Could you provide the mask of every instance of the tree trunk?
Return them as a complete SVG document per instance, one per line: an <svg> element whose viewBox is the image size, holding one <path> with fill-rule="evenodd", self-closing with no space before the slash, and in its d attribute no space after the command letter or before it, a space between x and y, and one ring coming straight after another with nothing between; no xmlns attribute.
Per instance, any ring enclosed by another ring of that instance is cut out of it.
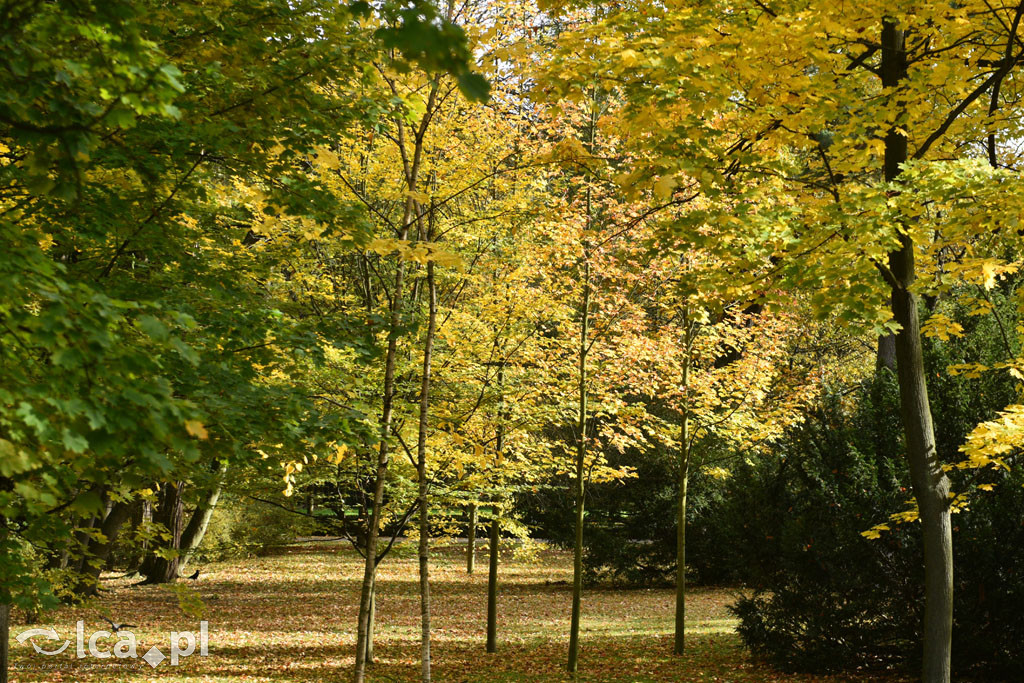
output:
<svg viewBox="0 0 1024 683"><path fill-rule="evenodd" d="M430 638L431 634L430 619L429 548L430 531L429 527L428 490L426 459L426 446L429 424L429 402L433 345L437 324L437 294L434 267L434 262L427 262L428 323L424 348L421 382L417 450L418 501L419 509L419 540L418 544L421 612L421 679L423 683L429 683L431 678ZM428 240L433 236L428 232L426 236Z"/></svg>
<svg viewBox="0 0 1024 683"><path fill-rule="evenodd" d="M491 653L497 653L497 588L500 554L500 532L499 507L496 501L492 508L492 518L489 530L488 602L487 611L487 633L486 652ZM497 423L495 444L496 458L500 460L503 456L506 412L503 405L504 399L504 364L498 368L497 379L499 390L499 405L497 413Z"/></svg>
<svg viewBox="0 0 1024 683"><path fill-rule="evenodd" d="M576 464L575 494L575 521L572 604L569 653L567 666L568 672L575 673L578 667L579 649L579 634L581 614L584 505L587 410L587 363L590 290L590 268L589 261L585 261L581 328L578 357L578 436Z"/></svg>
<svg viewBox="0 0 1024 683"><path fill-rule="evenodd" d="M876 373L884 368L892 371L896 371L896 356L895 335L891 334L879 337L877 345L876 358Z"/></svg>
<svg viewBox="0 0 1024 683"><path fill-rule="evenodd" d="M687 495L691 437L689 423L689 378L691 361L692 339L688 321L684 316L685 340L684 356L682 372L683 404L680 434L680 451L677 477L678 481L677 522L677 561L674 652L677 656L685 653L686 561L685 552Z"/></svg>
<svg viewBox="0 0 1024 683"><path fill-rule="evenodd" d="M353 675L353 683L365 683L366 658L375 575L378 560L377 549L385 479L389 462L389 439L391 435L393 407L395 392L395 372L398 336L401 323L405 269L403 262L399 258L390 303L389 333L385 365L384 394L382 403L381 438L378 454L372 511L370 517L358 621L355 665ZM396 143L400 150L405 185L410 194L417 190L419 173L424 149L424 139L435 108L440 87L440 77L436 76L432 80L424 115L412 132L412 155L407 152L408 137L405 122L400 118L395 120L397 136ZM398 235L399 240L408 239L416 204L412 196L407 196ZM454 10L454 0L449 0L445 18L451 22ZM422 225L422 217L417 210L416 222Z"/></svg>
<svg viewBox="0 0 1024 683"><path fill-rule="evenodd" d="M89 596L96 595L98 587L98 579L109 559L118 537L120 530L131 514L134 505L128 502L115 502L109 511L100 528L104 541L90 539L86 552L86 559L76 593Z"/></svg>
<svg viewBox="0 0 1024 683"><path fill-rule="evenodd" d="M8 683L9 657L9 626L11 603L13 596L4 588L0 586L0 683ZM5 551L9 548L8 544L9 532L8 518L0 513L0 550ZM13 488L13 483L8 477L0 476L0 491L7 492Z"/></svg>
<svg viewBox="0 0 1024 683"><path fill-rule="evenodd" d="M83 573L87 569L86 562L87 556L86 552L88 548L91 536L83 530L87 529L94 529L101 520L95 516L91 516L88 520L82 527L82 531L77 532L74 536L73 550L79 554L73 555L69 555L63 562L64 566L70 566L76 573ZM98 492L105 497L106 492L105 488Z"/></svg>
<svg viewBox="0 0 1024 683"><path fill-rule="evenodd" d="M489 529L489 557L488 580L487 627L487 633L486 652L495 654L497 650L496 634L497 628L497 590L499 559L500 525L496 503L493 507L493 515Z"/></svg>
<svg viewBox="0 0 1024 683"><path fill-rule="evenodd" d="M0 603L0 683L8 683L9 651L9 634L10 604L4 603Z"/></svg>
<svg viewBox="0 0 1024 683"><path fill-rule="evenodd" d="M476 504L469 504L467 511L468 520L467 525L467 548L466 563L467 573L472 575L474 571L475 559L476 530L478 513Z"/></svg>
<svg viewBox="0 0 1024 683"><path fill-rule="evenodd" d="M138 530L144 520L148 504L144 499L138 499L132 502L129 517L126 523L128 528L127 533L132 533ZM143 543L139 543L138 546L133 546L128 549L127 561L132 573L137 573L142 562L146 554L146 550Z"/></svg>
<svg viewBox="0 0 1024 683"><path fill-rule="evenodd" d="M912 485L919 512L924 540L925 600L922 680L926 683L948 683L950 679L951 643L953 603L953 568L950 514L948 505L949 483L937 455L922 352L917 297L910 288L915 279L914 245L909 236L900 234L900 249L889 253L889 270L892 276L892 304L894 319L902 328L894 338L901 409ZM903 32L894 21L883 21L881 74L884 88L897 88L905 77L907 67ZM885 141L885 177L889 182L897 178L907 157L907 138L893 127L887 134Z"/></svg>
<svg viewBox="0 0 1024 683"><path fill-rule="evenodd" d="M368 618L365 652L365 660L368 665L372 665L374 661L373 644L374 646L374 631L376 611L376 599L375 580L373 586L371 586L370 603Z"/></svg>
<svg viewBox="0 0 1024 683"><path fill-rule="evenodd" d="M394 380L397 345L397 338L393 333L389 339L385 362L385 372L382 429L382 434L378 454L373 496L373 503L368 524L367 542L358 621L355 669L353 679L356 683L363 683L365 678L366 658L371 606L377 559L377 545L380 521L380 510L383 503L383 492L389 460L388 440L390 435L394 393ZM403 266L399 265L399 273L396 277L395 302L399 300L402 283ZM391 330L397 329L399 322L399 310L393 306L391 317Z"/></svg>
<svg viewBox="0 0 1024 683"><path fill-rule="evenodd" d="M218 504L223 488L226 469L226 464L220 464L213 487L198 504L182 534L181 542L182 554L179 571L183 571L203 540L213 514Z"/></svg>
<svg viewBox="0 0 1024 683"><path fill-rule="evenodd" d="M161 492L158 512L154 517L154 521L161 523L169 531L170 539L166 547L176 552L169 560L156 554L151 554L143 563L141 571L146 577L145 584L159 584L173 582L178 578L180 555L179 555L182 531L183 511L183 500L181 494L182 482L167 482Z"/></svg>
<svg viewBox="0 0 1024 683"><path fill-rule="evenodd" d="M368 524L366 552L361 592L357 630L356 657L353 677L354 683L363 683L365 679L366 658L371 606L377 562L377 548L385 479L389 463L389 441L391 433L394 398L398 332L401 320L405 267L401 260L396 267L395 282L390 307L389 334L385 362L385 372L382 403L381 438L377 458L372 507ZM413 201L410 196L405 203L400 240L408 239L409 224L413 211ZM415 187L415 174L410 181L411 189Z"/></svg>

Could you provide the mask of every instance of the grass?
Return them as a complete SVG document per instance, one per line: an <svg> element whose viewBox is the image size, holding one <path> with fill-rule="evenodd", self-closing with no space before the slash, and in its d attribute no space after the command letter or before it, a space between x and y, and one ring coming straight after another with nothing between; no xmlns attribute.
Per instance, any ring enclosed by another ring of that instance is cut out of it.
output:
<svg viewBox="0 0 1024 683"><path fill-rule="evenodd" d="M75 621L83 619L86 638L95 630L106 627L99 615L134 624L140 658L152 645L169 655L169 632L199 629L198 619L182 611L178 595L162 586L131 586L125 579L108 582L109 593L88 605L45 615L38 627L54 626L60 635L73 641L62 655L45 656L13 638L28 627L16 622L11 628L12 681L114 683L122 681L289 682L347 681L352 668L361 558L341 543L311 543L294 546L282 555L205 566L199 582L184 582L202 598L209 627L209 656L191 655L172 667L167 660L154 669L140 659L78 659L75 655ZM481 554L476 575L465 575L464 548L435 549L432 570L434 680L441 682L573 681L565 671L572 563L564 552L544 551L532 561L503 557L499 601L499 653L485 654L486 560ZM731 681L841 681L867 678L801 676L781 673L751 659L741 645L726 607L733 595L726 589L694 588L688 597L688 654L672 657L673 599L672 590L592 590L584 593L579 682ZM373 683L419 680L419 604L416 560L405 549L383 562L379 580L376 656L369 678ZM61 642L35 638L38 644L52 650ZM118 638L101 640L101 649L109 650Z"/></svg>

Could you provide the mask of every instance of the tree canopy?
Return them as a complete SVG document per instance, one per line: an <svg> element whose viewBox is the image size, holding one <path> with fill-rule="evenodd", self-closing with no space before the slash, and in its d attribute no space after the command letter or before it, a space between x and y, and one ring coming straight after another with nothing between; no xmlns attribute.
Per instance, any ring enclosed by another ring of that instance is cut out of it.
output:
<svg viewBox="0 0 1024 683"><path fill-rule="evenodd" d="M430 537L461 533L462 515L489 525L492 581L488 649L495 648L498 544L504 534L525 540L541 526L575 549L568 669L578 668L581 603L591 501L607 522L600 491L671 491L676 598L675 655L684 654L687 517L753 495L766 473L816 454L804 443L834 416L835 450L866 467L898 452L904 495L896 504L883 480L856 504L896 506L859 511L851 562L919 521L920 592L913 596L924 681L949 681L954 664L956 514L1009 484L1024 438L1022 289L1021 63L1023 3L901 1L839 4L790 0L724 2L336 2L324 0L103 1L0 2L0 607L35 612L96 594L104 569L127 562L149 582L173 582L198 550L217 507L260 502L348 540L364 559L354 681L372 664L378 570L401 536L417 537L422 619L421 680L431 680ZM870 413L890 381L899 424L870 458L847 423ZM980 387L954 423L941 422L955 385ZM740 608L762 622L768 606L753 599Z"/></svg>

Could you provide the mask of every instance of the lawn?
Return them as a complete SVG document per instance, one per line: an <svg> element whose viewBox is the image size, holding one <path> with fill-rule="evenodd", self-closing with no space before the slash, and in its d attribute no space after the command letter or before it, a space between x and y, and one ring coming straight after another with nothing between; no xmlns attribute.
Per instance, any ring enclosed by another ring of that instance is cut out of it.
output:
<svg viewBox="0 0 1024 683"><path fill-rule="evenodd" d="M30 642L18 643L13 637L25 630L18 614L11 630L12 681L67 681L112 683L118 681L347 681L352 667L361 559L344 544L317 542L293 546L281 555L204 566L199 581L183 581L201 597L209 634L208 657L196 652L173 666L166 660L154 668L140 659L76 658L75 622L83 619L85 637L105 626L101 614L134 626L139 658L155 645L166 655L171 630L199 632L199 620L182 611L180 597L165 587L132 585L125 579L109 581L103 597L88 605L45 615L37 627L55 627L62 640L33 639L43 648L56 649L64 638L73 641L61 655L47 656L34 652ZM434 679L441 682L572 681L563 670L566 655L570 599L571 562L568 554L546 550L531 561L504 556L499 599L499 653L485 654L486 560L481 553L476 575L465 574L463 550L453 547L436 550L432 567ZM734 594L728 589L694 588L688 602L688 654L680 659L671 655L673 591L592 589L584 595L579 681L610 682L685 681L821 681L870 680L866 677L817 677L783 674L751 659L743 649L726 606ZM383 563L379 583L376 658L369 680L376 683L419 680L419 605L416 561L407 545ZM109 650L118 638L100 640L100 650Z"/></svg>

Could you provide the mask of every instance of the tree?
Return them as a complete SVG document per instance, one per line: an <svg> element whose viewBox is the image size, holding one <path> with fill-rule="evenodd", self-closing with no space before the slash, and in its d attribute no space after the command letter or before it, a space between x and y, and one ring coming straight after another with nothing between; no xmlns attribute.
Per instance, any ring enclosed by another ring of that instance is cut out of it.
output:
<svg viewBox="0 0 1024 683"><path fill-rule="evenodd" d="M188 481L217 457L255 463L258 444L280 444L282 449L325 452L339 426L310 399L299 382L282 382L283 369L308 369L323 357L327 330L281 312L289 306L263 288L281 265L282 250L268 249L258 235L262 216L280 217L276 222L355 234L346 211L304 163L306 156L352 122L370 117L378 102L349 98L348 88L363 81L362 56L385 46L407 50L409 59L453 72L465 90L480 96L487 85L469 70L464 38L409 8L401 24L372 33L354 22L370 8L309 1L257 0L244 3L179 3L172 11L157 3L12 4L4 7L5 59L0 69L0 150L2 161L3 307L2 469L0 473L0 543L5 557L0 606L52 604L49 572L56 566L79 568L85 580L97 575L123 522L124 505L153 486Z"/></svg>
<svg viewBox="0 0 1024 683"><path fill-rule="evenodd" d="M738 6L628 7L638 21L626 23L621 13L604 25L583 27L563 40L560 88L569 90L588 64L601 65L597 75L619 78L632 104L630 121L654 160L638 169L632 182L695 180L718 207L692 215L674 229L718 250L734 276L750 263L813 293L812 302L823 314L834 310L881 333L897 327L896 351L908 461L926 544L927 604L924 630L924 680L948 681L952 577L947 477L937 459L920 352L918 276L941 271L940 244L985 243L975 226L948 220L930 211L928 201L955 192L949 184L922 201L905 169L951 158L969 163L971 145L985 150L992 161L1015 152L998 144L1018 134L1019 124L1010 95L1021 54L1015 47L1022 6L992 7L982 2L948 6L936 3L866 4L838 7L797 2L751 3ZM729 237L701 235L703 224L729 225ZM989 209L989 221L999 221L1009 207L1005 202ZM985 251L984 261L1000 263L999 252ZM626 48L620 26L629 26L631 46ZM586 41L601 31L602 43ZM672 90L657 86L672 81Z"/></svg>
<svg viewBox="0 0 1024 683"><path fill-rule="evenodd" d="M629 197L620 197L611 177L616 167L629 162L616 156L618 137L606 123L613 120L619 105L616 94L594 87L585 92L580 103L559 102L551 108L547 134L553 141L547 154L562 166L557 182L562 196L551 250L564 265L554 286L579 303L574 316L562 323L558 338L566 361L574 367L563 381L573 386L571 414L566 406L564 421L571 426L560 430L573 447L570 458L575 519L573 532L574 578L567 669L577 671L580 647L579 636L582 608L585 501L587 483L613 480L631 475L630 467L609 467L604 452L608 449L622 450L632 445L646 446L656 418L648 411L649 405L633 398L645 394L635 373L615 369L635 351L636 331L646 323L645 301L656 297L674 273L654 260L642 241L651 237L647 207ZM668 202L672 206L685 204L686 198Z"/></svg>

